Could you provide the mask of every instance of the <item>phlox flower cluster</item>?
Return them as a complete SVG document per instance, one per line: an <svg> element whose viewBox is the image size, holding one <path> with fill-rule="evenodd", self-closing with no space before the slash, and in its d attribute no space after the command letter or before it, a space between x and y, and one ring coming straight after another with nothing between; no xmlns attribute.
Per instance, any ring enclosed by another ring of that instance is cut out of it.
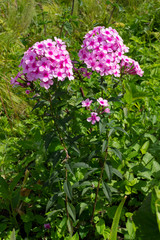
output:
<svg viewBox="0 0 160 240"><path fill-rule="evenodd" d="M120 75L120 66L119 64L121 60L124 53L128 52L128 47L126 47L123 43L123 41L116 30L111 28L112 27L107 28L99 26L90 31L85 35L82 47L79 53L80 60L82 60L86 63L87 67L87 68L91 68L93 71L97 71L101 76L108 75L113 75L117 77L121 76Z"/></svg>
<svg viewBox="0 0 160 240"><path fill-rule="evenodd" d="M128 52L129 50L130 49L123 44L123 39L121 38L116 30L111 28L112 27L106 28L101 26L97 26L99 27L96 27L85 35L82 47L80 51L79 52L79 57L87 66L87 68L89 68L97 72L102 76L107 75L113 75L116 77L120 77L121 73L126 74L137 74L142 77L143 73L138 63L133 60L128 58L129 60L129 64L127 65L126 61L127 57L123 55ZM122 66L124 66L125 64L125 70L126 71L122 72L123 70Z"/></svg>
<svg viewBox="0 0 160 240"><path fill-rule="evenodd" d="M144 71L142 71L142 69L140 67L138 62L126 56L123 56L120 64L121 66L122 69L123 67L123 74L138 75L141 77L143 76Z"/></svg>
<svg viewBox="0 0 160 240"><path fill-rule="evenodd" d="M101 98L97 99L98 104L99 102L99 107L93 111L92 110L90 107L92 103L92 99L91 101L89 98L83 101L82 102L82 107L84 107L88 110L91 111L91 117L89 117L88 116L87 121L93 123L91 124L95 124L95 123L100 121L101 118L98 116L104 113L110 113L110 109L109 108L105 108L109 106L108 102L107 100L100 97Z"/></svg>
<svg viewBox="0 0 160 240"><path fill-rule="evenodd" d="M11 84L16 85L20 85L24 87L29 86L30 86L30 84L38 79L40 80L40 86L46 88L44 89L48 89L52 84L53 86L53 79L55 78L59 80L57 81L64 81L66 77L70 80L74 79L72 70L73 66L70 59L68 51L66 50L66 46L64 42L62 42L62 40L55 37L53 42L51 39L49 39L39 42L37 42L30 48L25 52L23 57L19 66L23 68L22 72L19 72L16 77L11 79Z"/></svg>

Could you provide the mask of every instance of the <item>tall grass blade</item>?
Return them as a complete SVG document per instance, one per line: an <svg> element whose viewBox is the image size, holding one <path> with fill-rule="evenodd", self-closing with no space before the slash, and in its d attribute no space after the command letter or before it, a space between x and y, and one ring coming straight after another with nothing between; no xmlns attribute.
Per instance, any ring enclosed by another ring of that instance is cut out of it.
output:
<svg viewBox="0 0 160 240"><path fill-rule="evenodd" d="M122 200L117 209L115 215L113 219L113 223L112 224L110 236L109 240L117 240L117 236L118 226L121 214L123 207L124 204L127 197L126 195Z"/></svg>

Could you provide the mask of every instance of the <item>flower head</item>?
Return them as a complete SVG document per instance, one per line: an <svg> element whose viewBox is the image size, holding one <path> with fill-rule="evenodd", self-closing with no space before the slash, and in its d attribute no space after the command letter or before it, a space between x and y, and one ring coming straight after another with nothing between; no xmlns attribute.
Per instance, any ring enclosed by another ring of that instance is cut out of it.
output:
<svg viewBox="0 0 160 240"><path fill-rule="evenodd" d="M91 112L91 117L87 118L87 121L93 123L91 124L95 124L95 123L100 121L100 117L96 115L99 115L95 112Z"/></svg>
<svg viewBox="0 0 160 240"><path fill-rule="evenodd" d="M84 101L82 101L82 107L89 107L91 105L92 101L93 100L89 100L89 98Z"/></svg>
<svg viewBox="0 0 160 240"><path fill-rule="evenodd" d="M121 60L124 53L128 52L128 48L123 44L123 41L116 30L111 28L112 27L107 28L100 26L96 27L91 31L85 35L82 47L80 51L79 52L79 56L82 61L87 65L87 68L91 68L93 71L97 71L101 76L108 75L120 76L120 68L118 67L120 60Z"/></svg>
<svg viewBox="0 0 160 240"><path fill-rule="evenodd" d="M15 78L11 80L11 84L15 85L19 85L18 82L20 81L24 81L26 85L27 81L31 82L35 81L39 79L40 81L40 86L45 87L47 90L53 83L53 78L57 78L59 82L60 81L64 81L66 77L70 80L74 79L73 74L72 67L73 69L72 63L70 59L68 51L66 50L66 46L64 42L60 39L55 38L55 42L50 39L35 43L34 45L25 52L20 64L20 65L23 69L22 73L21 73ZM19 78L20 75L23 75L23 78Z"/></svg>
<svg viewBox="0 0 160 240"><path fill-rule="evenodd" d="M98 100L97 98L97 100L101 106L106 106L104 107L109 106L108 101L107 100L100 97Z"/></svg>

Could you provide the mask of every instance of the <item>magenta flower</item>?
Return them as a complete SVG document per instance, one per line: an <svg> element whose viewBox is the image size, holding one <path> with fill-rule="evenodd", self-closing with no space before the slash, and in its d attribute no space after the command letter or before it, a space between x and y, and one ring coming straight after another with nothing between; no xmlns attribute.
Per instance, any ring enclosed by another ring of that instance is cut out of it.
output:
<svg viewBox="0 0 160 240"><path fill-rule="evenodd" d="M28 94L32 91L29 90L24 91L27 93L25 94Z"/></svg>
<svg viewBox="0 0 160 240"><path fill-rule="evenodd" d="M106 106L104 107L109 106L108 101L100 97L98 100L97 98L97 100L101 106Z"/></svg>
<svg viewBox="0 0 160 240"><path fill-rule="evenodd" d="M44 225L45 230L46 229L50 229L51 227L49 223L45 224Z"/></svg>
<svg viewBox="0 0 160 240"><path fill-rule="evenodd" d="M108 108L107 108L103 111L106 113L110 113L110 109Z"/></svg>
<svg viewBox="0 0 160 240"><path fill-rule="evenodd" d="M82 107L89 107L91 105L92 101L92 100L87 99L84 101L82 101Z"/></svg>
<svg viewBox="0 0 160 240"><path fill-rule="evenodd" d="M93 123L91 124L95 124L95 123L100 121L100 117L96 115L99 115L95 112L91 112L91 117L87 118L87 121Z"/></svg>

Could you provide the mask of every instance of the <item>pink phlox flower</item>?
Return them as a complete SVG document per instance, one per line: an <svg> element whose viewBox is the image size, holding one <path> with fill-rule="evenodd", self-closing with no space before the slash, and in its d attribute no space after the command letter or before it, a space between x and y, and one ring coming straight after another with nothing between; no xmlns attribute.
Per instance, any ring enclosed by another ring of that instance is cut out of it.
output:
<svg viewBox="0 0 160 240"><path fill-rule="evenodd" d="M36 53L29 51L27 55L26 53L26 58L25 56L24 60L26 64L30 64L34 62L36 57Z"/></svg>
<svg viewBox="0 0 160 240"><path fill-rule="evenodd" d="M24 68L22 69L24 77L25 75L26 81L32 82L30 81L35 81L39 79L46 84L42 83L41 82L41 86L43 85L46 89L51 85L53 84L53 81L49 81L53 78L58 78L58 80L62 81L66 78L69 78L69 80L73 80L74 79L73 72L73 67L68 51L66 50L66 46L64 42L63 43L61 39L55 38L55 42L50 39L49 39L39 42L36 43L25 52L20 64L20 67ZM11 78L11 84L16 85L19 80Z"/></svg>
<svg viewBox="0 0 160 240"><path fill-rule="evenodd" d="M97 100L101 106L106 106L104 107L109 106L108 101L100 97L98 100L97 98Z"/></svg>
<svg viewBox="0 0 160 240"><path fill-rule="evenodd" d="M49 80L45 82L40 82L40 86L46 88L44 89L49 89L52 84L53 86L53 81L51 80Z"/></svg>
<svg viewBox="0 0 160 240"><path fill-rule="evenodd" d="M28 94L32 92L30 90L26 90L25 93Z"/></svg>
<svg viewBox="0 0 160 240"><path fill-rule="evenodd" d="M100 117L96 115L99 115L95 112L91 112L91 117L87 118L87 121L93 123L91 124L95 124L95 123L100 121Z"/></svg>
<svg viewBox="0 0 160 240"><path fill-rule="evenodd" d="M92 101L93 100L89 100L89 98L83 101L82 102L82 107L89 107L91 105Z"/></svg>
<svg viewBox="0 0 160 240"><path fill-rule="evenodd" d="M121 59L123 54L128 51L128 48L123 44L123 40L122 39L118 34L118 32L110 27L105 29L105 28L100 26L95 28L87 34L86 35L82 45L81 51L80 49L79 53L79 57L87 66L87 68L91 68L93 71L97 71L101 76L106 75L112 74L116 76L119 74L118 71L114 71L114 64L119 65ZM113 68L113 71L109 71L108 73L105 66ZM109 56L113 58L109 60Z"/></svg>
<svg viewBox="0 0 160 240"><path fill-rule="evenodd" d="M27 73L35 72L37 70L37 66L38 67L36 62L32 62L34 63L29 63L28 65L28 69Z"/></svg>

